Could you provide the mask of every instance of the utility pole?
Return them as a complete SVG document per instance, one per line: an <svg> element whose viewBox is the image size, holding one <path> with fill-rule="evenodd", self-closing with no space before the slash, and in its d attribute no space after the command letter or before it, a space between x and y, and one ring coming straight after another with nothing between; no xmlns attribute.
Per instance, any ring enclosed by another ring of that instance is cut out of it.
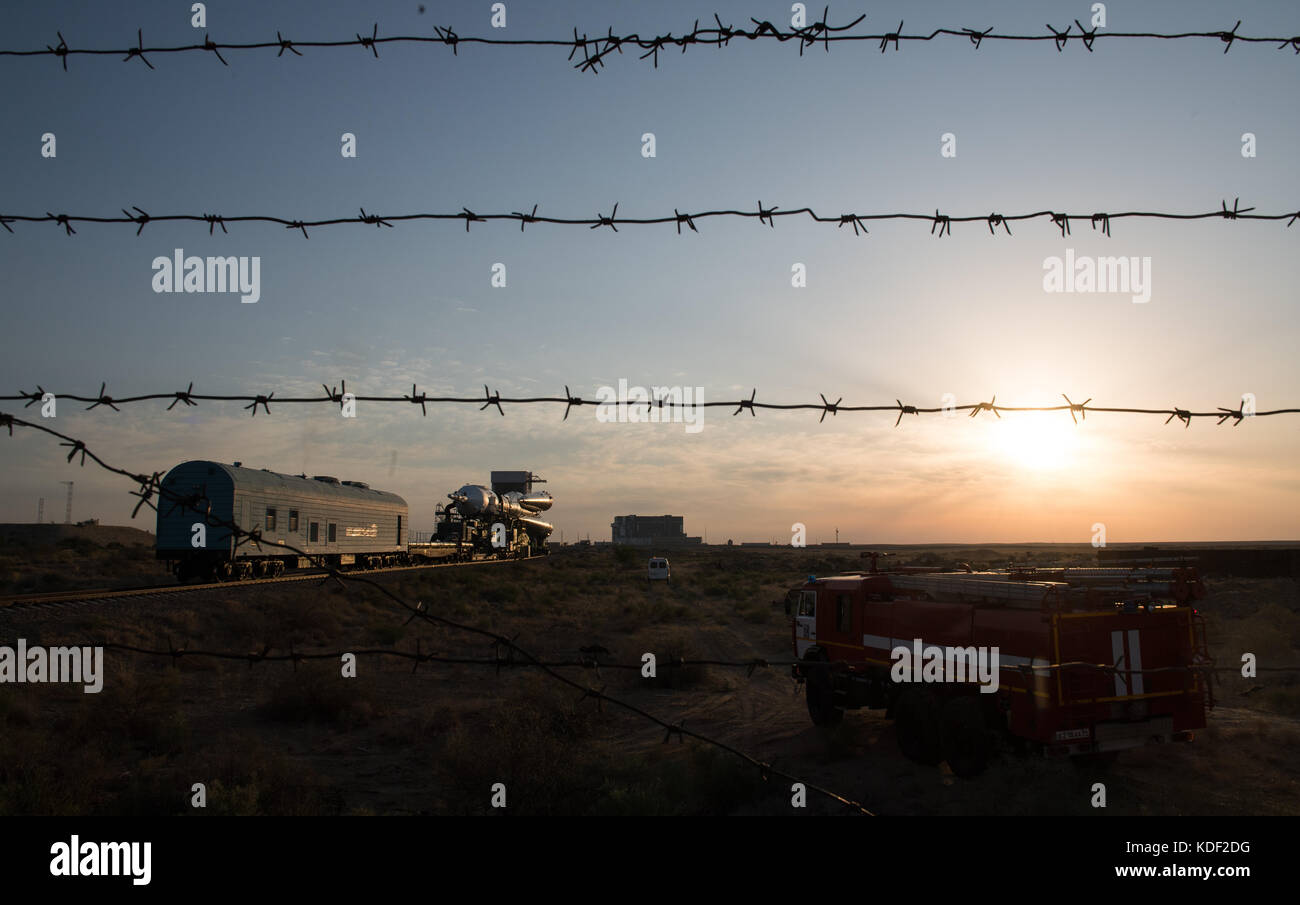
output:
<svg viewBox="0 0 1300 905"><path fill-rule="evenodd" d="M67 493L65 513L65 524L71 524L72 504L73 499L74 481L63 481L59 483L67 485L68 489Z"/></svg>
<svg viewBox="0 0 1300 905"><path fill-rule="evenodd" d="M44 497L40 497L38 501L38 513L37 524L43 524Z"/></svg>

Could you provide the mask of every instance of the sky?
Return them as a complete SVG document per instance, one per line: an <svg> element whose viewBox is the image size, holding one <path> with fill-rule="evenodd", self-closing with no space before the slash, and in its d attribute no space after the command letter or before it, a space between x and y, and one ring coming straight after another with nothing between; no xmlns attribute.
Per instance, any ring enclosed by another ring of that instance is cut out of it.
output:
<svg viewBox="0 0 1300 905"><path fill-rule="evenodd" d="M1077 219L1066 238L1047 220L1013 224L1011 237L970 222L937 239L926 222L880 221L865 235L796 218L700 220L698 234L665 225L611 229L451 221L296 230L253 222L209 233L205 224L93 225L16 224L0 237L1 395L31 390L124 396L152 392L311 395L342 380L358 395L473 394L595 396L607 385L702 387L705 401L818 402L942 406L945 400L1031 406L1092 399L1094 405L1213 410L1253 393L1258 410L1300 406L1296 345L1300 231L1281 222L1117 220L1109 238ZM153 66L109 56L0 58L0 213L250 213L307 219L432 211L529 212L565 217L654 216L697 210L813 207L819 212L1210 211L1235 198L1265 214L1300 210L1300 57L1286 49L1203 40L1051 44L947 40L881 51L865 42L799 52L795 43L747 42L663 53L657 69L628 48L595 74L576 71L561 48L417 45L305 50L302 57L265 51L152 55ZM1109 542L1294 539L1300 534L1300 415L1165 425L1161 416L1095 413L1075 425L1067 413L894 416L890 414L706 410L698 432L679 424L602 423L594 409L541 405L494 408L360 404L352 420L330 406L276 406L253 417L238 403L140 403L115 412L62 401L48 426L82 440L109 462L146 474L199 458L365 481L406 498L416 530L431 526L435 503L494 469L529 469L548 479L556 538L607 540L614 515L673 513L710 542L789 541L798 522L813 542L895 543L1093 540L1100 523ZM206 32L218 41L349 39L359 33L426 34L449 24L464 36L567 38L578 33L684 33L696 19L749 26L749 16L788 26L790 2L510 2L504 30L492 28L490 2L208 3ZM76 480L73 517L153 529L121 478L67 463L51 438L20 430L0 445L0 522L62 519L65 480ZM0 47L26 50L56 43L103 48L202 41L186 3L46 3L0 9ZM1088 2L835 4L832 25L866 14L866 30L973 27L1032 33L1090 16ZM1107 3L1109 31L1238 30L1249 35L1300 34L1300 12L1293 3ZM235 293L155 293L153 261L183 255L259 257L261 298L245 305ZM1149 258L1150 294L1044 291L1045 261L1075 256ZM356 157L341 154L342 133L356 136ZM56 135L56 157L41 156L45 133ZM1241 155L1245 132L1255 134L1255 157Z"/></svg>

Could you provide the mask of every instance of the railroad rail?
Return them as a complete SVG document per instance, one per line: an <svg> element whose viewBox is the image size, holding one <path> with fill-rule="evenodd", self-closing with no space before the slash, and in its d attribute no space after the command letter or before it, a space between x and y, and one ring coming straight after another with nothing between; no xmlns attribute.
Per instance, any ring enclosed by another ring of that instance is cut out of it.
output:
<svg viewBox="0 0 1300 905"><path fill-rule="evenodd" d="M169 596L202 591L262 587L278 584L328 579L328 570L312 569L298 573L272 578L257 578L245 580L191 584L168 584L131 588L109 589L87 589L31 594L0 596L0 619L10 612L53 608L78 607L127 598L145 598ZM488 557L466 561L453 561L355 571L371 576L463 566L476 566L533 560L543 558L544 553L535 556L503 558Z"/></svg>

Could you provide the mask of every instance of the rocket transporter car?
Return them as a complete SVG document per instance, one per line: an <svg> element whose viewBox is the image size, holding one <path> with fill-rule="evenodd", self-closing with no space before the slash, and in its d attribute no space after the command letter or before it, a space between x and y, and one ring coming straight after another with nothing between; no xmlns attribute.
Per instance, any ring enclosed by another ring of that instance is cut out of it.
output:
<svg viewBox="0 0 1300 905"><path fill-rule="evenodd" d="M805 685L808 710L816 726L838 725L847 709L878 708L894 721L900 749L908 758L930 765L945 760L956 775L973 776L984 771L1000 741L1052 755L1111 756L1111 752L1152 743L1191 740L1213 702L1205 667L1210 666L1203 618L1191 604L1205 592L1193 569L1055 569L1056 582L1023 571L942 573L926 569L872 571L809 579L786 595L797 662L792 674Z"/></svg>
<svg viewBox="0 0 1300 905"><path fill-rule="evenodd" d="M540 480L529 477L526 490L510 490L499 493L481 485L466 485L448 496L452 502L439 510L435 533L436 540L446 543L456 543L486 552L503 547L515 549L527 556L533 549L544 549L553 526L538 518L538 514L549 509L553 501L550 493L532 491L531 484Z"/></svg>

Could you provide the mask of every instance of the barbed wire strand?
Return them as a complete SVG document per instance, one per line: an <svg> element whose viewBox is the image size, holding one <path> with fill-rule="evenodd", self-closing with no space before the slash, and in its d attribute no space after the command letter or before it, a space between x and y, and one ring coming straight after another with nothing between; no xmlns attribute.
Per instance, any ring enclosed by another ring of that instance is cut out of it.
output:
<svg viewBox="0 0 1300 905"><path fill-rule="evenodd" d="M303 49L361 48L378 61L380 45L408 44L443 45L457 57L462 44L510 48L539 47L569 48L568 59L578 71L597 73L611 53L622 55L625 46L641 51L640 60L650 59L657 70L660 52L679 47L681 54L694 45L729 47L733 40L795 42L800 54L819 45L828 53L833 43L874 43L882 54L891 46L897 52L903 42L929 42L950 38L963 39L978 51L986 41L1052 43L1059 53L1073 40L1091 54L1098 40L1124 39L1150 41L1207 40L1221 42L1225 55L1235 43L1274 44L1279 51L1289 48L1300 55L1300 36L1250 36L1236 33L1243 21L1237 20L1231 29L1172 32L1126 32L1084 28L1077 18L1060 29L1048 23L1042 33L999 33L991 26L985 29L939 27L929 32L903 33L904 20L894 29L882 32L854 32L866 19L865 13L843 25L830 25L827 5L821 19L805 26L778 27L771 22L750 17L751 27L726 26L715 12L713 25L702 26L697 18L690 30L678 35L668 33L644 37L637 33L615 35L611 25L604 35L579 34L575 25L571 38L513 38L461 35L451 26L433 26L434 34L380 36L375 22L369 37L357 31L352 38L306 41L291 40L278 31L274 41L215 42L205 30L203 43L145 46L140 28L135 44L117 48L70 47L61 32L57 30L58 44L30 50L0 49L0 56L26 58L51 56L59 59L66 72L69 56L119 56L124 63L137 58L150 70L155 69L148 55L212 53L222 65L230 66L221 51L276 51L276 56L303 56ZM573 61L580 50L583 59Z"/></svg>
<svg viewBox="0 0 1300 905"><path fill-rule="evenodd" d="M267 645L260 651L226 651L170 647L166 650L111 642L76 643L70 646L90 646L154 657L167 657L177 660L185 657L254 662L304 662L318 660L337 660L346 655L384 657L406 660L417 664L430 663L461 666L480 666L498 670L513 667L581 668L590 670L645 671L646 663L607 661L595 653L576 658L519 660L507 654L490 657L452 656L430 652L401 650L396 648L350 648L327 651L295 651L284 645ZM1150 675L1168 673L1227 674L1240 672L1237 666L1184 665L1134 668L1084 661L1070 661L1056 664L1044 663L1032 666L1000 664L998 669L1021 674L1085 669L1112 675ZM656 670L710 667L744 669L750 676L759 668L837 669L836 662L787 659L753 658L737 660L677 658L656 658ZM1300 665L1256 666L1258 672L1300 672ZM281 654L271 654L272 650L286 650Z"/></svg>
<svg viewBox="0 0 1300 905"><path fill-rule="evenodd" d="M1078 404L1062 393L1065 404L1041 406L997 405L995 393L989 401L928 407L906 404L896 399L894 404L844 404L842 395L833 403L822 393L820 402L798 403L771 403L756 400L756 387L749 398L727 401L686 401L682 395L674 399L672 393L659 394L648 400L591 399L573 395L566 384L564 396L506 397L485 385L481 396L433 396L417 391L419 385L413 384L411 393L395 396L375 396L347 393L345 379L338 388L322 384L324 396L276 396L278 390L257 394L195 394L192 380L185 391L160 392L118 397L108 394L105 381L96 395L52 393L39 385L32 391L20 390L14 395L0 395L0 401L25 401L24 408L51 400L67 400L92 403L85 410L106 409L121 412L118 406L170 399L169 411L179 404L195 408L200 401L247 403L242 407L255 417L259 409L269 416L271 405L344 405L348 402L419 405L425 417L430 405L478 405L481 412L492 408L504 418L504 405L564 404L563 422L575 407L593 406L599 409L645 409L647 415L656 410L731 408L733 417L747 410L754 417L757 410L820 412L819 424L829 414L867 412L897 413L895 427L901 426L903 415L936 414L966 412L970 418L989 411L1000 420L1002 413L1027 412L1068 412L1075 423L1086 419L1086 413L1116 413L1166 416L1166 425L1176 418L1188 428L1195 418L1214 418L1219 426L1230 420L1234 427L1251 418L1300 414L1300 407L1253 411L1244 398L1234 407L1217 407L1212 411L1194 411L1178 407L1154 408L1091 405L1092 397ZM13 416L0 415L0 429L7 423L5 419Z"/></svg>
<svg viewBox="0 0 1300 905"><path fill-rule="evenodd" d="M360 208L357 216L337 216L312 220L270 215L231 215L208 213L153 215L132 204L133 213L122 208L122 217L46 212L42 215L0 213L0 225L11 234L13 223L53 223L64 229L67 236L78 235L72 224L133 224L138 237L147 224L164 222L192 222L208 224L210 236L218 226L227 234L227 225L239 223L270 223L301 232L304 238L311 238L307 230L349 224L393 228L393 223L415 221L464 221L466 233L475 222L504 221L518 222L522 232L528 223L587 227L590 231L606 227L617 233L619 226L675 225L679 235L683 225L698 234L697 221L723 217L754 219L774 229L776 218L806 216L816 223L851 227L855 235L868 236L867 222L905 220L931 224L931 234L937 237L950 236L952 223L984 223L995 237L999 228L1011 237L1010 223L1047 219L1065 236L1071 235L1071 221L1089 222L1094 230L1111 237L1111 221L1125 219L1153 219L1175 221L1224 220L1285 221L1288 228L1300 218L1300 208L1272 214L1254 213L1255 207L1241 207L1239 196L1231 209L1222 198L1220 208L1197 213L1158 211L1125 211L1069 214L1053 209L1012 214L984 213L963 215L898 212L820 214L808 206L785 209L775 205L765 207L760 199L755 210L721 209L684 213L674 208L673 214L647 217L617 217L617 202L609 215L562 217L537 214L538 204L534 204L531 212L477 213L464 206L457 212L425 212L377 215Z"/></svg>
<svg viewBox="0 0 1300 905"><path fill-rule="evenodd" d="M244 542L286 550L308 558L330 573L323 579L367 585L394 602L409 614L408 623L417 618L428 623L487 638L510 656L516 656L554 680L582 692L580 700L593 699L599 704L607 702L665 729L665 743L675 735L681 741L688 737L724 751L756 767L763 781L775 777L803 785L807 789L867 816L876 816L862 804L821 786L778 769L722 741L685 727L683 721L671 723L629 702L574 680L547 665L509 637L494 631L462 623L428 611L421 602L414 605L372 579L342 571L329 565L322 557L309 554L287 543L262 539L260 525L246 530L232 521L213 517L210 502L200 509L200 496L179 494L163 486L161 473L138 474L108 463L87 447L85 442L60 433L43 425L22 420L6 413L0 413L0 424L12 436L14 427L22 427L44 433L60 440L60 446L69 448L68 463L79 456L82 468L88 459L103 470L127 478L141 486L131 494L139 498L133 516L144 506L157 510L153 500L169 499L173 505L202 516L206 524L227 529L236 540L236 548Z"/></svg>

